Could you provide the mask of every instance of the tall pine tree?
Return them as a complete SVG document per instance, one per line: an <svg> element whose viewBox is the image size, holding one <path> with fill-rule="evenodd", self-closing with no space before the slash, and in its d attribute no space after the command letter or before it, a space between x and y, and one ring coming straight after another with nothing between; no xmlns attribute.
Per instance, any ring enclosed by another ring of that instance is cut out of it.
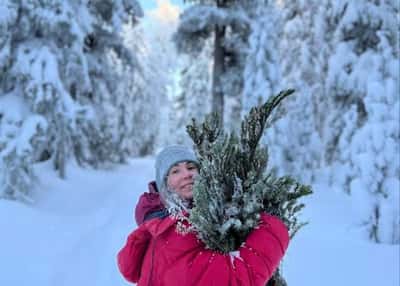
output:
<svg viewBox="0 0 400 286"><path fill-rule="evenodd" d="M369 236L375 242L400 243L400 209L399 205L400 173L400 162L392 158L400 152L398 143L400 139L399 126L399 61L399 31L398 27L399 5L396 1L367 1L343 1L333 5L333 13L337 20L337 25L334 36L334 50L329 60L329 70L326 85L327 93L329 93L329 112L326 121L327 136L326 161L330 168L330 176L332 183L340 185L351 194Z"/></svg>
<svg viewBox="0 0 400 286"><path fill-rule="evenodd" d="M213 48L212 95L212 111L216 113L220 118L220 123L224 124L224 109L225 105L224 100L228 97L235 98L232 103L239 106L232 106L233 114L229 116L229 121L233 118L239 118L241 107L241 95L243 87L243 78L244 62L249 31L249 25L250 21L247 12L252 3L240 0L220 0L210 1L194 0L189 2L194 3L185 10L181 16L179 28L175 36L175 41L180 52L185 52L192 56L196 56L203 48L206 42L212 40Z"/></svg>
<svg viewBox="0 0 400 286"><path fill-rule="evenodd" d="M319 98L322 88L321 84L323 76L319 54L323 42L316 38L314 34L318 5L318 1L285 1L275 9L281 12L280 27L277 32L279 38L278 49L278 64L281 74L279 82L282 86L287 86L296 89L297 96L289 98L283 107L281 115L287 112L291 116L285 116L273 126L271 131L267 136L267 141L271 148L271 161L281 173L288 172L294 176L308 181L312 178L314 170L320 162L321 152L320 137L316 129L315 111L321 104Z"/></svg>
<svg viewBox="0 0 400 286"><path fill-rule="evenodd" d="M117 84L121 82L126 71L136 68L135 56L124 46L121 36L122 25L126 23L135 23L142 12L140 7L136 1L91 1L87 2L75 1L21 1L7 0L1 2L0 33L0 56L1 60L0 91L0 197L21 198L31 190L34 176L32 164L36 162L51 159L54 167L62 178L66 176L65 166L68 158L75 158L78 163L96 166L105 162L117 162L121 161L120 136L121 120L114 114L121 112L121 98L125 89Z"/></svg>
<svg viewBox="0 0 400 286"><path fill-rule="evenodd" d="M244 74L243 102L243 106L242 110L245 115L252 107L260 104L265 101L276 93L279 87L280 75L281 72L279 68L278 38L279 30L275 28L280 26L279 17L279 11L271 1L259 1L260 4L256 6L252 14L252 20L250 28L249 43Z"/></svg>
<svg viewBox="0 0 400 286"><path fill-rule="evenodd" d="M186 131L186 124L193 118L198 121L204 121L206 114L210 113L211 105L211 73L212 69L211 56L211 44L207 43L203 50L196 58L188 57L184 57L183 67L179 79L179 93L174 99L175 107L173 111L176 124L172 127L175 129L177 139L180 140L179 144L190 144L191 140Z"/></svg>

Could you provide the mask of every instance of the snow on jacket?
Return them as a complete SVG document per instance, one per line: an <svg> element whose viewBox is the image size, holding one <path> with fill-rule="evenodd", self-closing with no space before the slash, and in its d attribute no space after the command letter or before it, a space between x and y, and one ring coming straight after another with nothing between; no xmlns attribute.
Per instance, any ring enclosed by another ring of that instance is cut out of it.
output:
<svg viewBox="0 0 400 286"><path fill-rule="evenodd" d="M225 254L206 249L203 243L198 240L195 234L191 233L185 234L178 232L176 227L177 219L170 216L163 218L154 218L146 221L130 234L125 245L118 254L118 266L123 276L129 281L135 283L139 286L170 286L174 285L185 286L213 286L264 286L277 267L287 248L289 240L287 228L278 218L262 213L259 225L250 233L245 242L235 253Z"/></svg>

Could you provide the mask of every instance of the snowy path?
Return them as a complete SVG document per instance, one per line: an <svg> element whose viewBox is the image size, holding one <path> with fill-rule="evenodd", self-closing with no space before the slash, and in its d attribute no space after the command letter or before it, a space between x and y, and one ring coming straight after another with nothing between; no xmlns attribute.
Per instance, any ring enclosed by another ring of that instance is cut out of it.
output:
<svg viewBox="0 0 400 286"><path fill-rule="evenodd" d="M289 285L322 285L327 286L350 285L376 286L374 285L399 286L400 246L374 244L361 238L360 229L352 220L354 212L349 200L338 190L327 190L326 186L318 185L314 187L315 195L305 199L306 207L303 211L303 219L309 222L293 239L284 263L284 273Z"/></svg>
<svg viewBox="0 0 400 286"><path fill-rule="evenodd" d="M132 160L128 165L122 166L113 171L104 171L82 170L70 165L67 180L61 181L47 165L37 166L42 188L36 193L37 204L32 208L14 202L0 201L0 285L14 286L91 286L128 285L118 273L115 257L117 252L125 241L127 235L135 226L133 219L133 209L140 193L147 189L147 183L153 176L152 159ZM360 239L356 225L352 223L352 208L349 201L339 192L324 190L324 186L315 186L316 195L308 198L303 218L311 223L296 235L290 246L283 265L283 272L290 286L321 286L354 285L373 286L378 285L399 286L399 246L376 245Z"/></svg>
<svg viewBox="0 0 400 286"><path fill-rule="evenodd" d="M52 284L61 286L74 285L128 285L118 272L116 264L116 254L125 241L127 234L135 227L132 210L141 191L146 190L147 182L151 177L147 167L149 164L148 160L136 160L134 168L130 165L119 167L116 172L104 172L100 177L97 171L92 174L88 172L78 180L80 173L70 175L78 186L86 185L92 189L86 198L82 199L81 188L77 188L76 201L75 207L90 210L91 204L84 204L90 200L93 204L93 212L85 214L84 221L85 226L77 236L76 241L68 247L68 251L63 257L66 261L57 268L55 277L59 282ZM56 202L48 201L44 204L48 206L61 205ZM82 200L83 204L78 202Z"/></svg>
<svg viewBox="0 0 400 286"><path fill-rule="evenodd" d="M0 229L3 230L0 236L0 285L16 285L20 286L29 285L53 286L106 285L128 285L118 273L115 256L117 252L124 242L129 231L135 227L132 211L139 194L147 188L147 181L152 177L149 160L135 160L134 166L130 165L122 166L112 172L103 171L83 170L71 166L68 171L68 177L66 181L59 180L47 165L39 166L38 170L41 183L40 189L36 194L36 204L33 209L14 202L0 201ZM7 218L13 216L12 221Z"/></svg>

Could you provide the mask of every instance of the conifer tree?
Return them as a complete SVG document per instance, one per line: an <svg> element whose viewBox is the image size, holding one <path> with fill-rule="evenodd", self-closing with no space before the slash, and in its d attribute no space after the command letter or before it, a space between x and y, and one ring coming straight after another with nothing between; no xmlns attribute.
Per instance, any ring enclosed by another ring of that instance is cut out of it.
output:
<svg viewBox="0 0 400 286"><path fill-rule="evenodd" d="M288 176L278 178L266 171L268 160L267 147L258 146L265 128L269 125L270 115L283 99L291 94L294 90L286 90L271 98L267 102L260 106L252 108L241 124L240 137L233 132L229 135L225 134L221 128L216 115L208 116L203 124L198 125L195 120L187 128L190 136L194 142L200 165L200 173L194 187L194 206L190 215L190 220L199 237L208 248L226 253L234 251L243 243L251 230L257 226L261 210L279 217L287 224L291 238L304 224L297 220L297 214L305 206L297 200L311 193L310 187L302 185ZM275 274L278 285L286 285L284 279L280 276L279 271Z"/></svg>
<svg viewBox="0 0 400 286"><path fill-rule="evenodd" d="M137 58L126 46L123 40L122 27L126 25L134 25L143 13L137 1L112 0L96 1L64 1L60 0L44 1L35 0L29 1L5 0L0 3L0 198L29 200L29 192L33 189L35 176L32 165L38 162L51 160L60 177L64 178L67 174L66 167L67 161L73 158L81 165L90 165L96 167L109 162L121 162L125 154L122 143L126 133L125 107L129 110L130 106L125 103L131 98L127 76L134 70L138 70Z"/></svg>
<svg viewBox="0 0 400 286"><path fill-rule="evenodd" d="M279 173L289 173L296 178L300 178L305 182L311 182L315 175L315 171L319 166L322 155L321 137L323 133L317 131L323 120L318 113L321 109L323 116L326 112L323 88L323 84L326 77L325 67L331 34L327 32L326 22L321 19L322 9L320 1L311 0L309 1L283 1L281 5L276 5L276 11L280 12L278 19L278 29L268 32L278 37L277 48L277 61L269 63L278 63L275 68L279 67L280 76L276 82L281 86L290 86L296 89L297 96L289 99L284 105L284 110L290 110L291 116L286 117L276 123L265 138L267 143L272 147L270 161L278 169ZM291 140L286 140L286 134L291 134Z"/></svg>
<svg viewBox="0 0 400 286"><path fill-rule="evenodd" d="M220 123L223 124L224 119L225 103L227 96L236 100L231 100L239 106L234 106L232 113L240 115L240 98L243 86L243 74L246 51L247 51L247 40L249 33L249 26L251 21L248 15L249 10L254 6L254 1L232 0L212 0L208 1L200 0L188 0L187 2L192 3L182 14L180 18L180 23L174 38L179 52L187 54L196 58L208 42L212 41L213 49L213 57L212 84L211 88L212 94L212 111L218 114Z"/></svg>
<svg viewBox="0 0 400 286"><path fill-rule="evenodd" d="M400 244L399 176L400 172L400 161L392 159L400 151L398 143L400 139L399 126L400 87L398 83L400 78L399 67L399 31L395 21L399 14L399 5L393 1L368 1L343 1L333 7L333 14L337 20L337 26L334 32L334 48L329 60L329 67L326 80L326 89L329 94L327 105L329 111L326 116L325 127L325 160L330 169L329 174L331 182L346 190L351 196L361 221L365 228L365 233L373 242Z"/></svg>
<svg viewBox="0 0 400 286"><path fill-rule="evenodd" d="M211 68L212 64L210 59L212 50L211 44L209 42L197 58L190 57L186 57L180 74L179 81L178 93L174 98L172 114L174 119L174 124L171 124L171 127L175 133L179 144L190 144L191 140L186 131L186 124L192 117L199 121L203 121L207 113L209 113L211 106Z"/></svg>

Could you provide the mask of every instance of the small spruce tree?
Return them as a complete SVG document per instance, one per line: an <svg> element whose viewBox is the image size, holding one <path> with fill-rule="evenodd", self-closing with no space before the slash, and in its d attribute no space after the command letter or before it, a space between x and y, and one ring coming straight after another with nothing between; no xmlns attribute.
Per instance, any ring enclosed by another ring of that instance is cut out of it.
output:
<svg viewBox="0 0 400 286"><path fill-rule="evenodd" d="M305 224L298 221L297 216L304 205L297 200L301 197L311 194L310 187L302 185L288 176L277 178L270 172L266 172L268 159L267 147L258 145L264 131L268 126L270 115L282 100L294 92L293 90L286 90L273 97L261 106L253 107L241 123L241 131L239 136L232 132L229 136L222 131L218 117L214 114L208 116L204 122L199 126L193 118L192 124L187 126L187 130L194 143L200 166L200 173L193 189L194 197L194 206L190 215L190 221L198 236L208 248L222 252L227 253L237 250L245 240L250 231L257 226L262 211L277 216L286 223L291 237ZM274 279L278 286L287 284L277 269Z"/></svg>

